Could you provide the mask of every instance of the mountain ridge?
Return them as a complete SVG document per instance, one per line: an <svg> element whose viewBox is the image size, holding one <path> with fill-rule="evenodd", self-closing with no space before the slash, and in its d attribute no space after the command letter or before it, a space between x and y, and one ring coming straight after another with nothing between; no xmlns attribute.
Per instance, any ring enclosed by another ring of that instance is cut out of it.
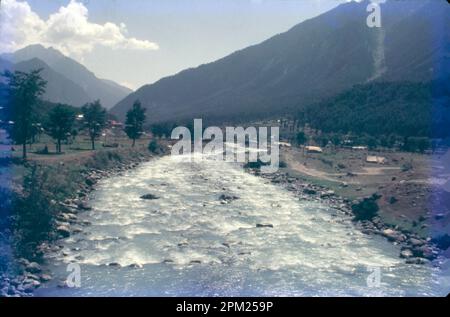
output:
<svg viewBox="0 0 450 317"><path fill-rule="evenodd" d="M0 57L16 64L22 62L28 61L34 58L37 58L45 63L56 72L78 85L84 91L83 95L89 96L89 101L100 99L103 105L109 109L117 102L133 91L129 88L122 86L110 80L99 78L91 71L87 67L68 57L52 47L46 48L39 44L34 44L19 50L13 53L3 54ZM78 106L81 101L75 101L71 103Z"/></svg>
<svg viewBox="0 0 450 317"><path fill-rule="evenodd" d="M69 104L77 107L81 107L84 104L90 101L90 98L80 86L51 68L43 61L37 58L32 58L32 59L19 62L15 64L9 63L2 60L0 67L1 72L7 71L14 71L29 72L38 69L42 69L41 74L43 79L47 81L46 91L42 97L42 99L54 103L58 103ZM79 102L74 102L76 100Z"/></svg>
<svg viewBox="0 0 450 317"><path fill-rule="evenodd" d="M166 121L178 121L191 119L195 116L211 119L223 120L279 114L295 111L301 106L338 93L355 85L376 80L397 80L424 81L434 78L439 70L431 70L436 58L442 62L443 50L442 41L436 44L431 41L430 30L439 23L444 27L450 25L447 13L426 13L431 10L444 8L438 1L413 1L400 4L389 2L382 5L384 29L371 29L366 24L368 2L343 4L332 10L296 25L286 32L276 35L263 42L235 52L214 62L185 70L150 85L145 85L122 100L112 109L112 113L123 119L128 108L138 98L149 111L150 123ZM415 28L411 21L419 18L421 28ZM421 67L409 71L407 62ZM393 39L404 39L397 46ZM412 55L410 48L416 48L416 55ZM448 59L443 67L448 69ZM445 3L445 11L450 7ZM445 33L442 38L447 41ZM376 63L379 54L381 59Z"/></svg>

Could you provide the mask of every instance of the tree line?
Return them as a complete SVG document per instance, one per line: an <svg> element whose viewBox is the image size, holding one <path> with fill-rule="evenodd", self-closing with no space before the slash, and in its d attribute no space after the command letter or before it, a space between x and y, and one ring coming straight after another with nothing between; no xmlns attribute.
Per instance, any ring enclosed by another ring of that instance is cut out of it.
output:
<svg viewBox="0 0 450 317"><path fill-rule="evenodd" d="M357 85L351 89L329 99L303 107L296 117L303 124L309 124L312 128L320 130L326 133L337 133L346 134L351 133L361 135L365 134L376 137L394 135L404 138L416 137L443 138L450 136L450 110L448 106L450 99L450 94L447 81L442 80L429 82L385 82Z"/></svg>
<svg viewBox="0 0 450 317"><path fill-rule="evenodd" d="M82 120L80 129L87 133L91 142L91 149L95 151L95 140L101 136L102 132L107 126L107 111L98 100L85 104L80 110L71 106L62 104L52 105L43 116L42 113L46 107L41 98L45 93L47 83L41 76L41 68L28 73L19 71L12 72L8 71L2 74L7 80L7 94L3 97L7 100L2 118L8 123L4 125L14 143L22 145L22 159L27 160L27 143L34 141L35 137L43 131L55 140L57 153L62 153L62 143L77 134L76 124L77 118ZM146 119L145 110L137 99L132 107L127 113L124 131L131 140L134 148L137 139L142 137L144 130L144 123Z"/></svg>
<svg viewBox="0 0 450 317"><path fill-rule="evenodd" d="M349 146L365 146L370 150L374 150L378 148L391 149L399 149L408 152L413 152L424 153L427 149L435 150L438 144L427 137L403 137L396 135L384 135L374 136L366 134L359 135L353 134L327 133L320 133L308 135L303 131L299 131L294 137L292 141L297 145L301 146L313 143L314 144L321 147L331 146L335 148Z"/></svg>

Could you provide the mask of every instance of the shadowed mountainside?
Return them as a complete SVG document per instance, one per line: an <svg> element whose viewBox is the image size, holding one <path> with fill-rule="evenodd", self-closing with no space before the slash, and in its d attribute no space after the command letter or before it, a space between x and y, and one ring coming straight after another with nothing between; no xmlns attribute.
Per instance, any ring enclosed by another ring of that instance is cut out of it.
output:
<svg viewBox="0 0 450 317"><path fill-rule="evenodd" d="M173 76L162 79L154 84L144 86L121 101L111 111L122 119L135 100L139 99L148 110L150 122L186 120L196 117L213 120L243 120L297 111L305 105L330 97L355 85L379 80L388 81L427 81L438 77L450 69L448 56L449 38L447 30L450 26L450 6L444 1L434 0L389 1L382 5L382 28L369 28L366 23L368 1L346 3L326 13L297 25L288 31L273 37L261 43L236 52L215 62L183 71Z"/></svg>

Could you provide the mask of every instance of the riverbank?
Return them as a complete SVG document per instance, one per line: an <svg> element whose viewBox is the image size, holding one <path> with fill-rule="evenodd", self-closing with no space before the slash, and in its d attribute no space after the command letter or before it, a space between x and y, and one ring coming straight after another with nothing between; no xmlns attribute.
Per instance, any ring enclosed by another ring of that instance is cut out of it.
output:
<svg viewBox="0 0 450 317"><path fill-rule="evenodd" d="M258 296L266 295L291 296L424 296L428 294L444 294L445 281L441 282L433 276L446 272L431 265L409 265L398 257L400 250L380 236L366 236L351 221L353 217L331 207L323 197L315 201L297 198L293 193L267 179L246 173L239 165L212 159L201 162L184 162L165 157L145 164L120 176L104 179L96 185L89 201L90 211L79 214L79 218L90 223L83 231L60 241L61 249L51 254L47 264L55 279L36 291L35 296L159 296L164 293L176 296ZM68 263L77 263L81 269L81 288L61 287L68 276L66 271ZM383 276L381 288L367 288L368 268L379 267Z"/></svg>
<svg viewBox="0 0 450 317"><path fill-rule="evenodd" d="M26 200L30 196L25 185L25 180L33 173L31 177L39 185L39 190L34 194L52 197L49 201L40 201L35 203L46 203L47 214L44 216L49 216L49 226L45 228L48 232L39 232L40 236L47 236L48 238L32 246L32 250L19 255L25 248L17 246L23 238L20 230L9 228L12 233L11 242L14 255L8 268L0 277L0 296L32 296L33 292L43 284L52 280L52 274L45 269L45 259L47 254L60 250L59 239L67 238L72 234L81 232L89 223L79 220L79 215L89 209L88 196L94 189L97 182L104 178L118 175L154 158L167 154L167 144L161 142L153 154L145 147L109 149L75 155L52 157L48 160L41 157L21 165L13 165L9 167L14 170L14 178L12 186L14 190L14 201ZM11 217L15 217L16 213L13 209ZM14 203L12 208L18 208ZM39 213L37 207L34 213Z"/></svg>
<svg viewBox="0 0 450 317"><path fill-rule="evenodd" d="M365 175L361 175L358 179L356 174L350 175L354 184L348 184L342 177L346 173L333 174L333 179L325 168L321 168L317 161L329 168L338 163L330 161L323 163L325 159L312 155L306 157L300 150L283 148L281 152L283 165L278 173L268 174L261 174L258 169L249 169L251 173L261 176L273 183L282 186L302 200L323 202L344 215L351 217L355 225L363 233L369 235L379 235L396 245L400 247L399 257L404 259L407 264L425 264L435 259L440 255L446 256L447 244L441 244L441 240L431 237L431 232L422 229L429 227L422 224L418 229L417 225L412 225L413 219L409 222L405 221L405 216L401 217L403 226L397 221L393 221L393 215L386 215L385 200L386 192L379 182L366 187L361 181L361 177L368 181ZM345 160L345 154L340 153L340 161L349 162ZM348 168L344 164L340 163L340 168ZM390 175L389 182L395 180ZM354 158L356 153L350 153ZM306 163L298 157L301 156ZM407 213L409 209L402 212ZM410 230L414 228L421 230ZM396 206L401 208L400 204Z"/></svg>
<svg viewBox="0 0 450 317"><path fill-rule="evenodd" d="M36 256L50 256L54 254L61 254L65 256L64 252L71 249L64 250L63 242L59 243L57 239L63 239L84 231L91 223L80 216L91 208L87 198L98 182L104 178L119 175L123 172L132 169L156 156L145 151L125 149L123 151L111 150L105 151L97 157L86 158L61 162L50 167L57 174L63 173L65 180L71 183L70 190L73 194L68 196L63 195L54 202L58 211L55 217L54 227L55 239L39 244ZM270 174L260 174L258 169L249 169L250 173L263 177L269 182L280 186L297 196L299 200L318 202L331 208L334 223L348 223L355 215L355 207L360 201L341 195L331 188L306 179L293 173L289 161L278 173ZM400 256L409 264L424 264L436 258L440 253L432 240L384 222L378 214L370 219L355 222L355 226L364 234L382 236L400 247ZM15 276L7 276L3 278L2 289L7 296L32 296L33 291L54 278L46 269L45 263L23 258L17 260L17 268L19 273ZM220 205L227 206L233 201L240 198L233 195L226 196L224 187L219 186L222 193L219 197ZM273 222L257 221L255 230L269 230L277 227L277 223ZM202 175L201 169L194 173L196 181L205 181L210 175ZM107 265L115 268L120 267L118 262L110 261ZM223 241L222 246L229 250L231 244L227 241ZM327 236L323 233L324 244L323 249L328 243ZM370 199L378 201L381 197L371 195ZM59 287L65 287L65 281L59 281ZM193 259L192 264L201 264L198 259ZM183 242L176 247L183 248L187 245ZM247 251L239 251L239 256L245 255ZM59 183L54 185L60 189L64 189ZM210 206L203 202L202 207ZM173 174L170 179L176 178ZM162 151L159 155L165 155ZM192 185L198 183L188 183Z"/></svg>

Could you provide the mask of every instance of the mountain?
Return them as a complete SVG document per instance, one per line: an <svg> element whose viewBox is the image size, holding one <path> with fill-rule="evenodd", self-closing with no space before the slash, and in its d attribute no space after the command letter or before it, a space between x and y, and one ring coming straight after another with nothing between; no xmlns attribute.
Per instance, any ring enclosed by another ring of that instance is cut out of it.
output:
<svg viewBox="0 0 450 317"><path fill-rule="evenodd" d="M138 98L146 108L150 123L166 121L179 121L199 117L215 121L252 119L296 111L305 105L337 94L356 85L380 80L399 81L427 81L449 71L449 47L450 7L446 1L430 0L389 1L382 6L382 28L369 28L366 23L368 1L345 3L315 18L302 22L286 32L275 36L259 44L243 49L212 63L183 71L173 76L164 78L153 84L144 86L121 101L112 109L112 113L123 119L134 101Z"/></svg>
<svg viewBox="0 0 450 317"><path fill-rule="evenodd" d="M76 106L80 106L92 100L81 87L69 79L65 77L51 68L44 62L34 57L33 59L20 62L16 64L8 63L10 64L0 63L1 71L8 70L13 71L15 70L25 72L29 72L36 69L42 69L41 75L47 82L46 92L43 96L43 99L54 103L70 104Z"/></svg>
<svg viewBox="0 0 450 317"><path fill-rule="evenodd" d="M46 48L38 44L28 46L11 54L3 54L2 58L14 63L18 63L31 60L37 58L45 63L56 72L78 85L84 91L83 95L88 97L89 102L100 98L103 106L110 108L120 100L132 92L132 90L108 80L97 78L95 74L90 71L84 66L53 48ZM74 100L73 105L81 105L80 101L81 97L80 100Z"/></svg>

